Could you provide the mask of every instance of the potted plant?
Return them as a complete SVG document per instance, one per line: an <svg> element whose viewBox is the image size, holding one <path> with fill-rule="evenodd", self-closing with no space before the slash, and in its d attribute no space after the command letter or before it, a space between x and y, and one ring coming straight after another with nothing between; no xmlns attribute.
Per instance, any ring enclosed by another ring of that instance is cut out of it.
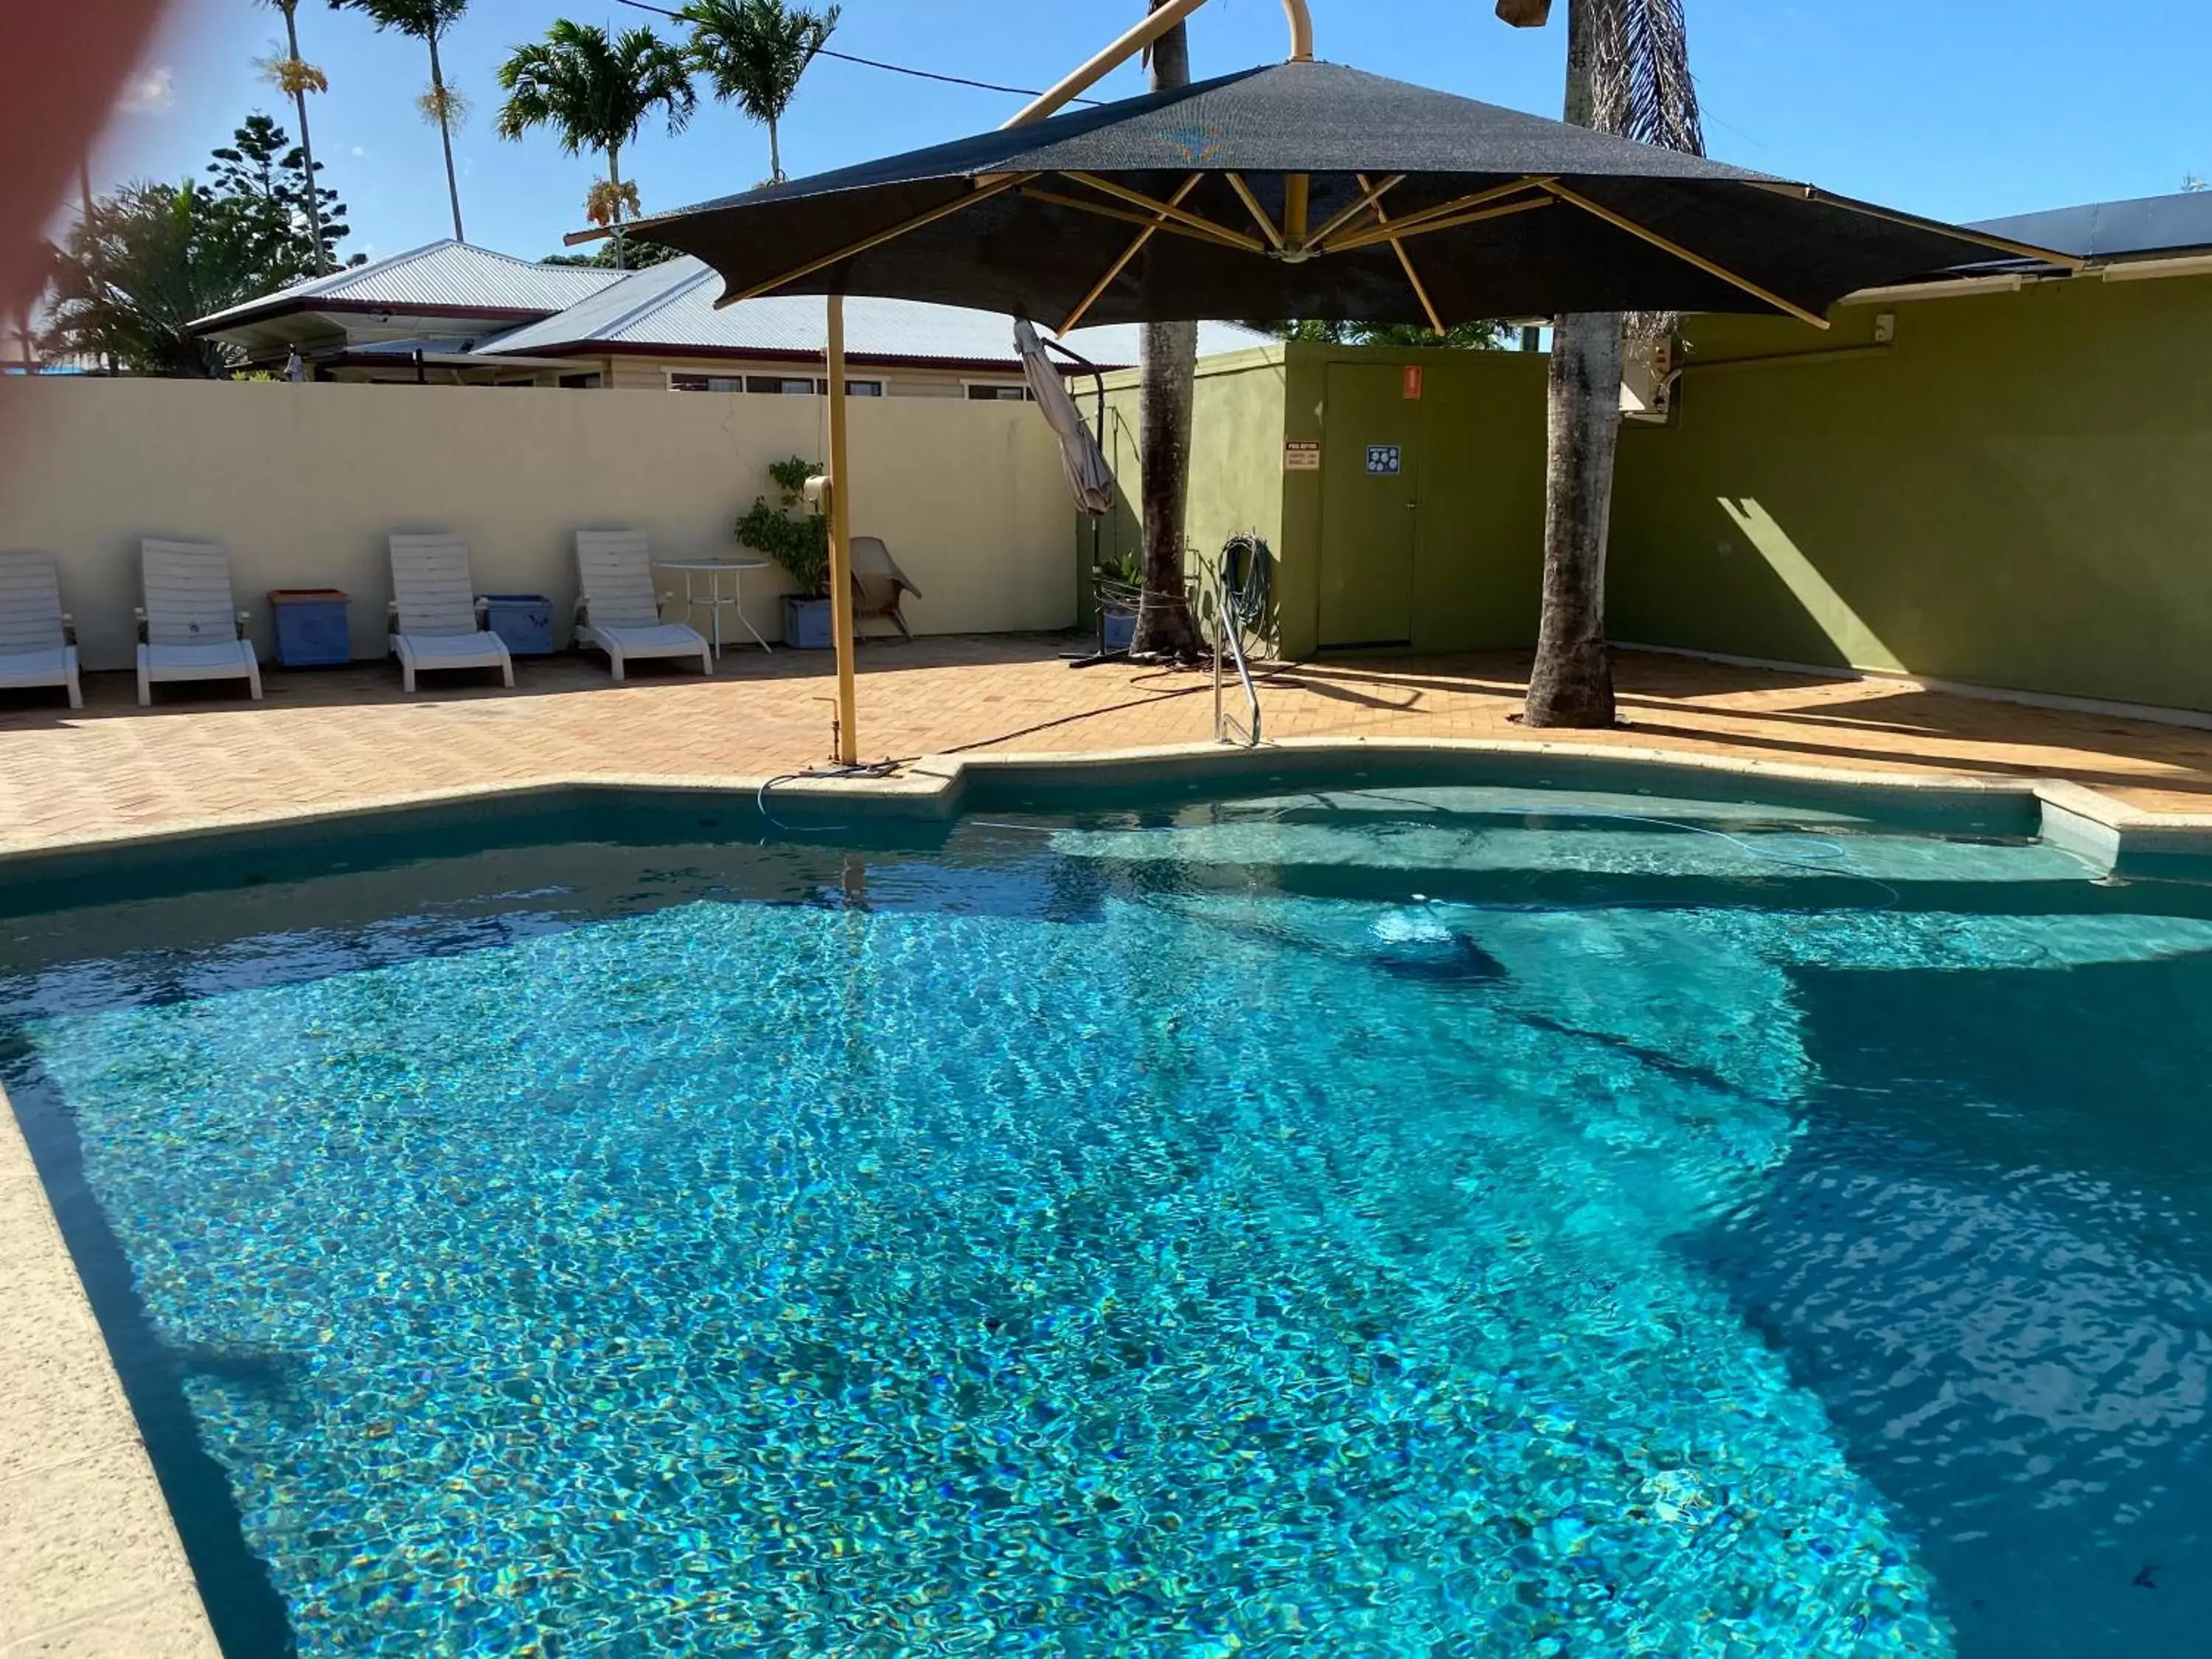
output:
<svg viewBox="0 0 2212 1659"><path fill-rule="evenodd" d="M803 493L807 479L823 471L820 464L793 457L771 465L768 470L781 497L777 505L760 496L735 525L735 539L742 545L769 557L789 575L796 590L783 599L783 641L797 648L827 649L834 644L830 599L830 557L827 517L805 505Z"/></svg>
<svg viewBox="0 0 2212 1659"><path fill-rule="evenodd" d="M1143 565L1139 556L1125 553L1109 556L1094 568L1094 590L1101 619L1103 648L1109 652L1127 650L1133 641L1143 587Z"/></svg>

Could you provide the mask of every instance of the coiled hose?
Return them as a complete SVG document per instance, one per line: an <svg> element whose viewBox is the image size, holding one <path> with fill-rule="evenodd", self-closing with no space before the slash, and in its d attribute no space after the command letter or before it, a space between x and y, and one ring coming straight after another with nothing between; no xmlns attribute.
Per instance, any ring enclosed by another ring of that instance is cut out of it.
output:
<svg viewBox="0 0 2212 1659"><path fill-rule="evenodd" d="M1223 546L1217 565L1217 579L1231 618L1243 633L1263 633L1271 597L1273 556L1263 538L1249 533L1231 537Z"/></svg>

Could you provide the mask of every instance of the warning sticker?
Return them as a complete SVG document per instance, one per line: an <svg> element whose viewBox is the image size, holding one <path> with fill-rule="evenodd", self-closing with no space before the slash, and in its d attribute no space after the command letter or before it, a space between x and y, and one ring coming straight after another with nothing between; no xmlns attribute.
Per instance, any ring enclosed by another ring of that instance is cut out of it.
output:
<svg viewBox="0 0 2212 1659"><path fill-rule="evenodd" d="M1322 447L1319 442L1291 441L1285 443L1284 466L1286 471L1320 471L1322 463Z"/></svg>
<svg viewBox="0 0 2212 1659"><path fill-rule="evenodd" d="M1401 469L1401 448L1395 445L1370 445L1366 449L1366 471L1370 475L1381 477L1393 477L1400 475Z"/></svg>

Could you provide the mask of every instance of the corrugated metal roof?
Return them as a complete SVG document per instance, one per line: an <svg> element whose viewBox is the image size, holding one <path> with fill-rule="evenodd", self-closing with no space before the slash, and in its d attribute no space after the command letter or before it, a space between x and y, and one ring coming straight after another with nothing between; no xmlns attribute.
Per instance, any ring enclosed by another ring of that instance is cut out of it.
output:
<svg viewBox="0 0 2212 1659"><path fill-rule="evenodd" d="M2212 192L2193 192L2075 206L1986 222L1969 228L2037 246L2098 259L2125 258L2212 248Z"/></svg>
<svg viewBox="0 0 2212 1659"><path fill-rule="evenodd" d="M313 310L318 304L449 307L457 311L562 311L622 280L623 273L597 268L544 265L448 240L303 283L201 319L191 325L196 330L210 329L282 311Z"/></svg>
<svg viewBox="0 0 2212 1659"><path fill-rule="evenodd" d="M511 331L477 347L477 355L505 356L601 343L682 354L729 350L797 356L816 356L826 349L826 307L819 296L774 296L714 309L723 286L713 269L688 256L630 275L552 317ZM849 354L867 358L1004 363L1010 370L1017 365L1010 319L995 313L919 302L856 296L847 301L847 343ZM1138 328L1124 325L1078 331L1066 340L1070 347L1103 367L1127 367L1138 362ZM1208 356L1267 343L1270 337L1232 324L1208 323L1200 325L1200 351Z"/></svg>

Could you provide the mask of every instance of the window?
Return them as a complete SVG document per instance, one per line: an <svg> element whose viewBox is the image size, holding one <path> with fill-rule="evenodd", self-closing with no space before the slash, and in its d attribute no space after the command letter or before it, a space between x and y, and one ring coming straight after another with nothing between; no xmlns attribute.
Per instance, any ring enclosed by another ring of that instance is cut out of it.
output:
<svg viewBox="0 0 2212 1659"><path fill-rule="evenodd" d="M827 379L781 374L718 375L701 373L671 371L667 376L671 391L741 392L757 395L827 395ZM848 396L879 398L884 395L884 383L879 380L848 380Z"/></svg>
<svg viewBox="0 0 2212 1659"><path fill-rule="evenodd" d="M602 377L598 372L562 374L559 377L558 385L562 389L598 389L602 384Z"/></svg>
<svg viewBox="0 0 2212 1659"><path fill-rule="evenodd" d="M966 398L971 401L1024 401L1030 399L1031 394L1024 383L991 383L969 381L963 383Z"/></svg>

